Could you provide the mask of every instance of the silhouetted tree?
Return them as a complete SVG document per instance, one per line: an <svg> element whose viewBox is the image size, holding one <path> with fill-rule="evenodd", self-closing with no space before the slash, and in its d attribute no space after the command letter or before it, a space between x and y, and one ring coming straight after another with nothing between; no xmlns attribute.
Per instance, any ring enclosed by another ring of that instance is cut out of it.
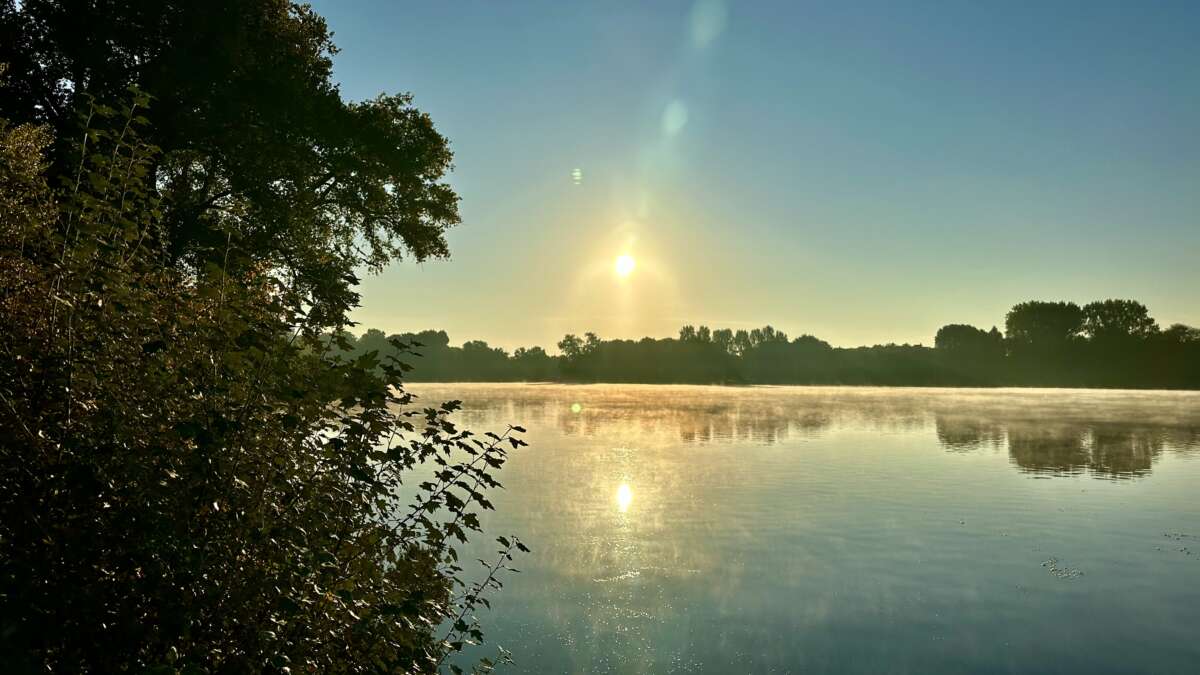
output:
<svg viewBox="0 0 1200 675"><path fill-rule="evenodd" d="M752 342L749 334L745 329L740 329L734 334L732 343L733 347L732 352L736 355L740 356L748 352L752 345Z"/></svg>
<svg viewBox="0 0 1200 675"><path fill-rule="evenodd" d="M1182 324L1174 324L1149 340L1152 346L1149 368L1138 375L1162 386L1200 388L1200 329Z"/></svg>
<svg viewBox="0 0 1200 675"><path fill-rule="evenodd" d="M733 345L733 332L729 329L717 329L712 332L712 337L714 344L718 345L721 349L727 353L732 353Z"/></svg>
<svg viewBox="0 0 1200 675"><path fill-rule="evenodd" d="M1011 357L1007 375L1015 383L1049 386L1055 385L1080 386L1086 385L1086 366L1079 348L1082 337L1083 314L1079 306L1072 302L1029 301L1015 305L1005 317L1007 344Z"/></svg>
<svg viewBox="0 0 1200 675"><path fill-rule="evenodd" d="M793 339L792 344L796 350L802 353L823 353L833 349L829 343L814 336L805 334Z"/></svg>
<svg viewBox="0 0 1200 675"><path fill-rule="evenodd" d="M541 346L534 346L529 348L519 348L514 351L512 358L515 367L515 371L521 380L532 381L547 381L557 378L557 366L555 361Z"/></svg>
<svg viewBox="0 0 1200 675"><path fill-rule="evenodd" d="M557 346L567 360L577 359L583 352L583 342L580 338L573 334L566 334L564 338L557 343Z"/></svg>
<svg viewBox="0 0 1200 675"><path fill-rule="evenodd" d="M391 346L386 335L383 331L372 328L366 331L356 342L356 350L359 354L373 352L380 356L386 355Z"/></svg>
<svg viewBox="0 0 1200 675"><path fill-rule="evenodd" d="M1178 323L1170 326L1161 333L1163 340L1168 342L1180 344L1187 344L1200 343L1200 328L1197 328Z"/></svg>
<svg viewBox="0 0 1200 675"><path fill-rule="evenodd" d="M782 384L789 383L818 383L836 376L832 357L832 348L825 342L809 335L800 336L789 344L785 335L768 326L758 330L762 340L741 355L740 361L742 376L746 381Z"/></svg>
<svg viewBox="0 0 1200 675"><path fill-rule="evenodd" d="M1067 343L1080 335L1083 328L1083 313L1079 306L1072 302L1054 302L1030 301L1015 305L1006 316L1006 337L1016 345L1030 345L1040 347L1058 347Z"/></svg>
<svg viewBox="0 0 1200 675"><path fill-rule="evenodd" d="M991 341L989 333L973 326L962 324L949 324L939 329L935 336L935 348L955 352L971 352L978 351L980 347L988 345Z"/></svg>
<svg viewBox="0 0 1200 675"><path fill-rule="evenodd" d="M461 375L456 379L476 381L501 381L507 379L510 373L508 355L503 349L490 347L485 341L473 340L463 344L461 351L461 365L458 371Z"/></svg>
<svg viewBox="0 0 1200 675"><path fill-rule="evenodd" d="M1151 318L1145 305L1132 300L1109 299L1086 304L1082 310L1083 319L1082 328L1085 335L1094 340L1144 339L1158 332L1158 326L1155 320Z"/></svg>
<svg viewBox="0 0 1200 675"><path fill-rule="evenodd" d="M438 348L420 350L409 379L441 381L477 380L516 381L563 379L571 381L805 384L944 385L957 386L1031 385L1052 386L1200 387L1200 330L1179 324L1159 333L1138 331L1121 339L1085 338L1054 316L1065 303L1024 303L1012 311L1014 331L1019 335L1022 320L1029 323L1028 334L1052 336L1008 344L996 326L986 330L963 324L943 325L934 338L935 347L891 344L839 349L811 335L802 335L789 342L785 334L767 325L747 332L688 325L681 327L678 339L603 340L591 332L582 338L570 333L557 343L562 355L552 357L539 348L519 348L511 357L476 340L459 347L447 347L445 331L391 336L403 342L438 342ZM369 331L352 347L360 354L383 339L379 331ZM1051 318L1021 316L1042 311L1047 304Z"/></svg>
<svg viewBox="0 0 1200 675"><path fill-rule="evenodd" d="M958 375L957 384L994 384L1002 366L1001 361L1005 353L1003 338L994 326L989 332L966 324L950 324L939 329L935 337L935 347L942 355L944 365Z"/></svg>

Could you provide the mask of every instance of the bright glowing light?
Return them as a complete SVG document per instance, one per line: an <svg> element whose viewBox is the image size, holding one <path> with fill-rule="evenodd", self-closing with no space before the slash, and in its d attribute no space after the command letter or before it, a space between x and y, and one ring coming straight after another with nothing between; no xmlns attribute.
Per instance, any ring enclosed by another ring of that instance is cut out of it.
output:
<svg viewBox="0 0 1200 675"><path fill-rule="evenodd" d="M635 260L629 255L620 255L615 262L615 272L620 277L628 277L633 271L635 267Z"/></svg>
<svg viewBox="0 0 1200 675"><path fill-rule="evenodd" d="M633 500L633 494L630 486L626 483L621 483L618 488L616 497L618 510L623 513L627 511Z"/></svg>
<svg viewBox="0 0 1200 675"><path fill-rule="evenodd" d="M582 406L579 402L575 402L570 406L571 412L575 414L579 414L582 410Z"/></svg>

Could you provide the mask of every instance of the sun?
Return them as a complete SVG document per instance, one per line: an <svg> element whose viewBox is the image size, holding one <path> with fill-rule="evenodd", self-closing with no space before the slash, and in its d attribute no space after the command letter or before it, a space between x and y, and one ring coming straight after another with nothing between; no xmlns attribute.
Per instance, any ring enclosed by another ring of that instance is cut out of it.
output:
<svg viewBox="0 0 1200 675"><path fill-rule="evenodd" d="M625 254L617 257L616 259L614 268L616 273L619 277L628 277L633 271L636 264L634 258L629 255Z"/></svg>

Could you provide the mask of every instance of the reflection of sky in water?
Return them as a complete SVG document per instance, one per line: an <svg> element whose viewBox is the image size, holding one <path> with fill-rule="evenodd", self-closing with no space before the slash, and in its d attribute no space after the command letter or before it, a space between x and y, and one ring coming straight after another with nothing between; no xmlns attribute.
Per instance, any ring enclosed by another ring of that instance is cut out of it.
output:
<svg viewBox="0 0 1200 675"><path fill-rule="evenodd" d="M1172 393L825 388L759 388L526 385L419 385L413 389L425 399L463 398L462 421L477 432L518 422L528 428L531 447L514 453L485 524L496 533L518 533L533 549L485 619L490 642L514 650L518 672L688 672L911 671L1185 671L1200 655L1192 634L1200 615L1200 394ZM1121 626L1127 641L1111 640L1113 626Z"/></svg>

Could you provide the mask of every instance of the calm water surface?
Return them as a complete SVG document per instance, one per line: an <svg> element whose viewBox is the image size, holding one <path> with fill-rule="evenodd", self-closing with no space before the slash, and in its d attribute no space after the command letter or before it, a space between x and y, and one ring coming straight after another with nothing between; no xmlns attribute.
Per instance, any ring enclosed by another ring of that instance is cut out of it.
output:
<svg viewBox="0 0 1200 675"><path fill-rule="evenodd" d="M477 432L522 423L531 446L514 454L500 476L507 489L492 496L498 510L485 520L490 534L517 533L532 549L483 618L489 644L511 649L518 664L508 672L565 673L1039 672L1044 673L1200 673L1200 393L838 388L742 388L605 385L455 385L414 385L425 401L460 398L467 407L459 418Z"/></svg>

